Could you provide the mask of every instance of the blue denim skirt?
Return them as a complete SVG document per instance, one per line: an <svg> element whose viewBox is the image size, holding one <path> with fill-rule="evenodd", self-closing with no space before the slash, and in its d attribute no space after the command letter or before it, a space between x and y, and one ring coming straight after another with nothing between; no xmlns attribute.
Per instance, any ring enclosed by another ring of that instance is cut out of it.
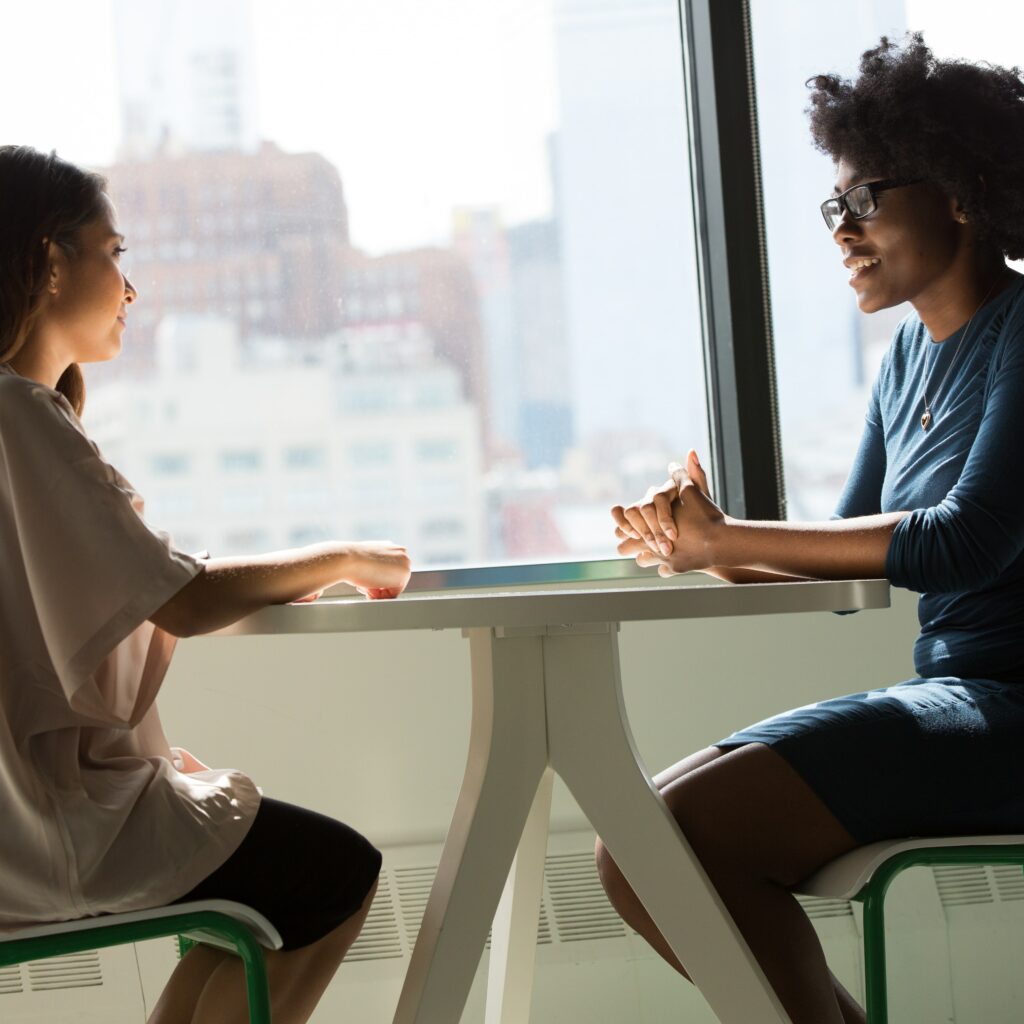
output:
<svg viewBox="0 0 1024 1024"><path fill-rule="evenodd" d="M914 680L792 709L739 731L713 745L725 750L757 742L771 747L797 771L842 824L861 844L891 838L1024 832L1024 683L940 677Z"/></svg>

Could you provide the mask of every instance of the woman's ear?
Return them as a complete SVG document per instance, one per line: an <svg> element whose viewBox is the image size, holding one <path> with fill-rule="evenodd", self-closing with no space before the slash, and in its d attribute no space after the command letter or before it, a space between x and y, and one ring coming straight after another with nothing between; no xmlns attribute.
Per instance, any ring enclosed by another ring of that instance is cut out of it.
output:
<svg viewBox="0 0 1024 1024"><path fill-rule="evenodd" d="M47 248L48 265L47 280L47 291L52 295L58 295L67 264L67 257L61 247L47 239L43 239L44 244Z"/></svg>

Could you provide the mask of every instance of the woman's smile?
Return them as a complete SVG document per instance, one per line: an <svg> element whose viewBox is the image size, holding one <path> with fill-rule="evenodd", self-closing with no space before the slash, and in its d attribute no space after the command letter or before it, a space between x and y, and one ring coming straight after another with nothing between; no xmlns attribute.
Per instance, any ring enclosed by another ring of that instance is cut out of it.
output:
<svg viewBox="0 0 1024 1024"><path fill-rule="evenodd" d="M852 286L863 280L865 276L873 271L881 261L879 257L848 257L843 263L850 271L849 283Z"/></svg>

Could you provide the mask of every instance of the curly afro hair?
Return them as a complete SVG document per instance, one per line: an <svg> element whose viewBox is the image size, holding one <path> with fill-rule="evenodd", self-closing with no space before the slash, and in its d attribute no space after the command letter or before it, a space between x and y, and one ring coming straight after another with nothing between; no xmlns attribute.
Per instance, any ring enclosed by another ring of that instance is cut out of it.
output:
<svg viewBox="0 0 1024 1024"><path fill-rule="evenodd" d="M908 33L901 45L883 36L878 46L862 54L859 76L854 82L831 74L811 78L810 126L815 147L837 160L842 159L864 174L928 179L964 205L979 236L1011 259L1024 258L1024 80L1019 69L955 60L937 60L919 33Z"/></svg>

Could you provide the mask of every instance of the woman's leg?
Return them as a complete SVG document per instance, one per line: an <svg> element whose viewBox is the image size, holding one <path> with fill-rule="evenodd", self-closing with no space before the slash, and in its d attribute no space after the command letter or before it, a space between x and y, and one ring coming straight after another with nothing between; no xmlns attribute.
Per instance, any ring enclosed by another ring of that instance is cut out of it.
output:
<svg viewBox="0 0 1024 1024"><path fill-rule="evenodd" d="M759 743L725 751L709 747L656 777L655 782L786 1009L795 1024L864 1024L864 1013L829 973L816 932L789 889L822 865L858 845L801 778L780 756ZM650 942L653 948L681 973L686 974L599 840L597 854L599 874L613 904L626 921Z"/></svg>
<svg viewBox="0 0 1024 1024"><path fill-rule="evenodd" d="M234 900L255 908L276 924L290 949L265 953L275 1024L306 1021L362 927L376 891L382 856L366 839L348 825L311 810L264 796L247 834L228 860L175 903L212 899ZM248 1021L243 965L236 956L203 947L190 951L175 970L148 1024L185 1024L212 1021L222 1024Z"/></svg>
<svg viewBox="0 0 1024 1024"><path fill-rule="evenodd" d="M288 951L269 951L265 954L271 997L274 1024L304 1024L309 1018L351 946L359 935L371 906L377 887L376 881L359 910L326 936L308 946ZM184 985L198 977L199 969L195 968L195 976L185 971L180 994L172 991L167 1003L167 1016L157 1016L168 994L167 989L148 1024L245 1024L249 1021L243 964L232 954L219 954L219 963L204 959L204 964L212 967L187 1016L168 1015L183 1010L193 989ZM194 949L179 963L179 970L193 954ZM168 990L177 979L177 969Z"/></svg>
<svg viewBox="0 0 1024 1024"><path fill-rule="evenodd" d="M233 955L199 943L192 947L177 964L146 1024L187 1024L191 1021L198 1001L213 972Z"/></svg>

